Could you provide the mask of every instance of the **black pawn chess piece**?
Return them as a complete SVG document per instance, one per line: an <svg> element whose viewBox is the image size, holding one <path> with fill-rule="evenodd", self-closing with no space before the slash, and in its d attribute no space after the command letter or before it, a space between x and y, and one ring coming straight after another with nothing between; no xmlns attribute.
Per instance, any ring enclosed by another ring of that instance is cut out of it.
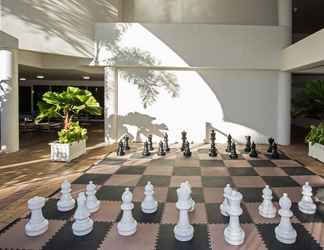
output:
<svg viewBox="0 0 324 250"><path fill-rule="evenodd" d="M124 137L124 149L126 150L130 150L129 143L129 137L130 136L126 135Z"/></svg>
<svg viewBox="0 0 324 250"><path fill-rule="evenodd" d="M233 141L231 148L231 151L229 157L232 159L237 159L238 157L236 150L236 145Z"/></svg>
<svg viewBox="0 0 324 250"><path fill-rule="evenodd" d="M182 142L181 151L184 151L185 150L185 146L187 139L187 133L188 132L184 131L182 133L181 131L182 138Z"/></svg>
<svg viewBox="0 0 324 250"><path fill-rule="evenodd" d="M215 144L216 143L211 143L211 146L209 150L209 156L212 157L217 157L217 150Z"/></svg>
<svg viewBox="0 0 324 250"><path fill-rule="evenodd" d="M142 152L143 156L150 156L151 152L150 154L149 148L149 144L146 140L144 143L144 145L143 154Z"/></svg>
<svg viewBox="0 0 324 250"><path fill-rule="evenodd" d="M272 153L272 146L275 140L273 139L275 138L269 138L268 141L269 145L268 146L267 152L270 153Z"/></svg>
<svg viewBox="0 0 324 250"><path fill-rule="evenodd" d="M227 145L226 152L231 152L232 140L232 136L229 134L227 138Z"/></svg>
<svg viewBox="0 0 324 250"><path fill-rule="evenodd" d="M154 150L153 146L152 135L148 135L148 139L149 151L153 151Z"/></svg>
<svg viewBox="0 0 324 250"><path fill-rule="evenodd" d="M279 155L277 146L278 145L274 142L273 141L272 148L271 158L275 159L279 159Z"/></svg>
<svg viewBox="0 0 324 250"><path fill-rule="evenodd" d="M256 150L256 145L253 141L251 147L251 151L249 155L249 156L253 158L257 158L258 156L258 154Z"/></svg>
<svg viewBox="0 0 324 250"><path fill-rule="evenodd" d="M159 144L158 155L161 156L165 156L166 154L165 150L164 149L164 145L162 141L161 140Z"/></svg>
<svg viewBox="0 0 324 250"><path fill-rule="evenodd" d="M117 149L117 156L124 156L125 155L124 146L123 142L121 141L119 141Z"/></svg>
<svg viewBox="0 0 324 250"><path fill-rule="evenodd" d="M246 136L246 143L245 147L244 152L249 153L251 150L251 136Z"/></svg>
<svg viewBox="0 0 324 250"><path fill-rule="evenodd" d="M184 157L188 158L191 157L192 154L190 149L190 145L188 141L187 142L186 140L184 149L183 153Z"/></svg>
<svg viewBox="0 0 324 250"><path fill-rule="evenodd" d="M169 152L170 150L168 143L168 135L166 132L164 135L164 147L166 152Z"/></svg>

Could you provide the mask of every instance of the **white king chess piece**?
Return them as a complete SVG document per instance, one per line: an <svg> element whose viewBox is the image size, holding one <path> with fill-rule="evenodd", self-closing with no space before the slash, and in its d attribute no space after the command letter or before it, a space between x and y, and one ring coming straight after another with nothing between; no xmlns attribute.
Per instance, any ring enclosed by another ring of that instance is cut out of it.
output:
<svg viewBox="0 0 324 250"><path fill-rule="evenodd" d="M220 211L223 216L228 216L227 210L229 201L228 202L228 197L231 193L232 192L232 188L231 188L230 184L227 184L224 189L224 195L223 193L224 199L221 205L220 206Z"/></svg>
<svg viewBox="0 0 324 250"><path fill-rule="evenodd" d="M28 222L25 226L25 232L27 236L32 236L30 237L38 236L44 233L48 230L48 220L44 218L42 212L42 208L44 207L46 200L44 197L40 197L36 196L29 200L28 201L28 208L29 208L31 212L31 216Z"/></svg>
<svg viewBox="0 0 324 250"><path fill-rule="evenodd" d="M194 233L194 229L192 225L190 225L188 213L191 208L192 204L190 202L190 193L188 189L185 185L181 185L177 190L178 202L177 200L176 206L179 211L179 219L177 224L174 228L174 232L175 238L179 241L190 241L193 237Z"/></svg>
<svg viewBox="0 0 324 250"><path fill-rule="evenodd" d="M263 192L263 201L258 208L259 213L262 217L267 218L274 218L276 215L276 209L273 204L272 201L273 195L272 197L272 192L269 186L267 185L266 185L262 192Z"/></svg>
<svg viewBox="0 0 324 250"><path fill-rule="evenodd" d="M71 188L71 184L66 180L62 183L61 188L61 196L58 202L57 203L57 207L58 211L62 212L66 212L72 210L75 206L75 200L72 198L71 193L72 189Z"/></svg>
<svg viewBox="0 0 324 250"><path fill-rule="evenodd" d="M86 187L86 195L87 193L86 205L90 213L94 213L99 210L100 206L100 201L97 199L96 194L96 186L91 180L88 185Z"/></svg>
<svg viewBox="0 0 324 250"><path fill-rule="evenodd" d="M301 212L307 214L315 214L316 210L316 205L313 200L312 197L312 188L309 184L309 182L307 182L303 185L302 190L302 198L300 202L298 203L298 207Z"/></svg>
<svg viewBox="0 0 324 250"><path fill-rule="evenodd" d="M189 211L191 212L194 211L195 207L195 203L196 204L194 200L193 201L191 194L192 196L192 189L190 184L189 181L185 181L185 182L180 184L180 186L183 185L187 188L190 194L189 198L189 202L191 205L191 207Z"/></svg>
<svg viewBox="0 0 324 250"><path fill-rule="evenodd" d="M151 214L156 212L158 208L158 202L155 200L154 195L154 187L151 183L150 180L145 187L144 190L144 195L145 195L144 199L141 204L141 208L143 213Z"/></svg>
<svg viewBox="0 0 324 250"><path fill-rule="evenodd" d="M90 219L90 213L86 205L86 197L84 192L80 192L78 196L77 201L77 208L74 215L75 222L72 225L73 234L77 236L83 236L89 234L93 229L93 227L94 223L92 219Z"/></svg>
<svg viewBox="0 0 324 250"><path fill-rule="evenodd" d="M292 204L291 201L286 193L285 192L281 198L280 198L279 202L280 208L279 212L278 212L281 217L279 225L275 228L275 235L277 240L285 244L292 244L296 242L297 234L291 223L290 219L293 215L292 211L290 209Z"/></svg>
<svg viewBox="0 0 324 250"><path fill-rule="evenodd" d="M122 200L121 209L123 212L122 217L120 221L117 225L117 230L120 235L125 236L129 236L135 234L135 233L137 229L137 221L133 218L132 211L133 207L134 209L134 204L132 203L133 195L129 189L127 187L122 195Z"/></svg>

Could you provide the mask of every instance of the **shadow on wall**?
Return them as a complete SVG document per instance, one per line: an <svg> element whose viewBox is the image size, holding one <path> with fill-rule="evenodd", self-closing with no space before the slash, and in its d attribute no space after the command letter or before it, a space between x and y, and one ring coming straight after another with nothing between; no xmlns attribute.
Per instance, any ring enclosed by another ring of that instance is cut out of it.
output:
<svg viewBox="0 0 324 250"><path fill-rule="evenodd" d="M4 103L7 101L7 96L9 93L11 89L9 85L10 79L0 79L0 110L4 109L3 108Z"/></svg>

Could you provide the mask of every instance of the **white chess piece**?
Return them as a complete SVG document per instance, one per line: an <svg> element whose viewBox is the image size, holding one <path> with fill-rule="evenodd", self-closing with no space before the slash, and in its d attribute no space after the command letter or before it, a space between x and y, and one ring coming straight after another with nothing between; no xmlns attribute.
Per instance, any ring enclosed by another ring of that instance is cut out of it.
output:
<svg viewBox="0 0 324 250"><path fill-rule="evenodd" d="M71 188L71 184L66 180L62 183L61 188L61 194L62 194L58 202L57 203L57 207L58 211L63 212L69 211L73 209L75 205L75 200L72 198L71 193L72 189Z"/></svg>
<svg viewBox="0 0 324 250"><path fill-rule="evenodd" d="M296 242L297 234L291 223L290 219L293 215L292 211L290 209L292 204L291 201L286 193L285 192L281 198L280 197L279 203L280 207L279 212L278 212L281 217L280 223L279 224L275 229L275 231L276 239L281 242L287 244L292 244Z"/></svg>
<svg viewBox="0 0 324 250"><path fill-rule="evenodd" d="M316 205L313 200L312 197L312 188L309 184L309 182L307 182L303 185L302 190L303 188L302 195L303 195L301 200L298 204L299 209L302 213L309 214L315 214L316 210Z"/></svg>
<svg viewBox="0 0 324 250"><path fill-rule="evenodd" d="M192 198L192 189L190 184L188 180L183 183L180 184L183 185L187 188L188 188L188 190L190 194L189 198L189 202L191 205L191 207L189 211L191 212L194 211L195 207L195 203L196 204L194 200Z"/></svg>
<svg viewBox="0 0 324 250"><path fill-rule="evenodd" d="M27 236L32 236L30 237L38 236L44 233L48 230L48 224L49 224L47 219L45 219L42 213L42 208L44 207L46 200L44 197L40 197L36 196L29 200L28 201L28 208L29 208L31 212L31 216L28 222L25 226L25 232Z"/></svg>
<svg viewBox="0 0 324 250"><path fill-rule="evenodd" d="M272 201L273 196L272 195L272 191L268 185L267 184L263 190L263 201L258 208L259 213L262 217L267 218L274 218L276 215L276 209L273 204Z"/></svg>
<svg viewBox="0 0 324 250"><path fill-rule="evenodd" d="M223 193L224 199L224 200L220 206L220 211L223 216L228 216L227 209L228 205L229 201L228 203L228 197L231 193L232 192L232 188L231 188L230 184L227 184L224 189L224 195Z"/></svg>
<svg viewBox="0 0 324 250"><path fill-rule="evenodd" d="M94 213L98 211L100 207L100 201L97 199L96 194L96 186L91 180L88 185L86 187L86 193L87 197L86 201L86 205L90 213Z"/></svg>
<svg viewBox="0 0 324 250"><path fill-rule="evenodd" d="M125 236L129 236L135 234L135 233L137 229L137 221L133 218L132 211L133 207L134 209L134 204L132 203L133 195L127 187L122 195L122 200L121 209L123 212L122 217L120 221L117 225L117 230L120 235Z"/></svg>
<svg viewBox="0 0 324 250"><path fill-rule="evenodd" d="M90 213L86 205L86 197L84 192L80 192L78 196L77 201L77 207L76 211L74 215L75 222L72 225L73 234L77 236L83 236L89 234L93 229L93 225L94 223L92 219L90 219Z"/></svg>
<svg viewBox="0 0 324 250"><path fill-rule="evenodd" d="M154 195L154 187L151 183L150 180L145 187L144 190L144 195L145 195L144 199L141 204L141 208L143 213L151 214L152 213L156 212L158 208L158 202L155 200Z"/></svg>
<svg viewBox="0 0 324 250"><path fill-rule="evenodd" d="M245 237L245 233L241 227L239 221L239 217L243 212L240 205L241 201L243 197L242 194L234 190L233 189L230 195L229 193L228 200L228 206L226 211L230 217L230 220L228 225L225 229L224 231L225 241L234 246L241 245L244 241Z"/></svg>
<svg viewBox="0 0 324 250"><path fill-rule="evenodd" d="M177 190L178 202L177 200L176 206L179 211L179 219L177 224L174 228L174 230L175 238L179 241L190 241L193 237L194 233L194 229L192 225L190 225L188 213L191 208L192 204L191 205L189 201L190 193L188 189L185 185L181 185Z"/></svg>

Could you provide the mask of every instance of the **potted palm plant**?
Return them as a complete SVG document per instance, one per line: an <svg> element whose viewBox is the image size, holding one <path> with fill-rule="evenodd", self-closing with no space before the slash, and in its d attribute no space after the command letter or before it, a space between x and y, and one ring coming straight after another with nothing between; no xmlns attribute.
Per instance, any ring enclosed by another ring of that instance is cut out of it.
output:
<svg viewBox="0 0 324 250"><path fill-rule="evenodd" d="M310 156L321 161L322 162L324 162L324 124L322 123L317 126L312 125L311 128L311 129L306 138L306 140L309 144L309 156Z"/></svg>
<svg viewBox="0 0 324 250"><path fill-rule="evenodd" d="M46 118L58 118L63 120L64 126L62 130L58 132L58 140L54 142L50 143L51 151L51 160L69 162L78 157L86 152L87 129L80 127L79 122L75 120L76 116L81 112L90 114L91 115L101 115L102 109L99 104L90 91L81 89L76 87L68 87L66 90L60 93L50 91L43 94L42 101L38 102L38 106L40 112L35 120L36 124Z"/></svg>

